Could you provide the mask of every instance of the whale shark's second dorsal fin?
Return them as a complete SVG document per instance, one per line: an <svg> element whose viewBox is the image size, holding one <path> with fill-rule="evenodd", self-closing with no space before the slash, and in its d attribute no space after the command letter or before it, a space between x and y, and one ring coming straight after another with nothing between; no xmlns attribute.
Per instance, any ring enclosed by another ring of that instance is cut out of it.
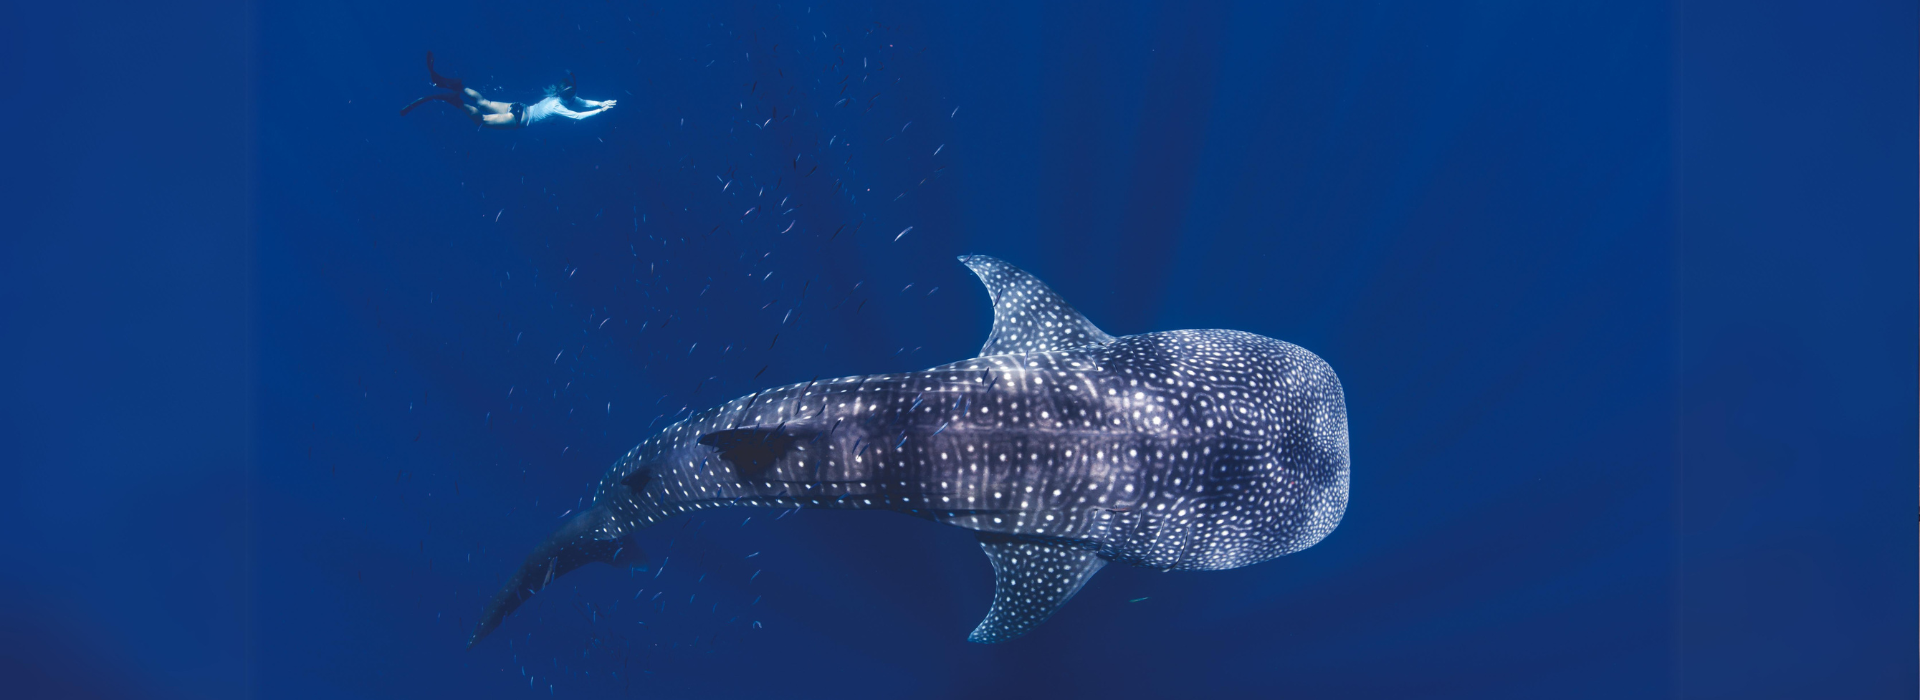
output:
<svg viewBox="0 0 1920 700"><path fill-rule="evenodd" d="M773 478L768 472L775 464L798 448L804 450L804 443L817 440L821 432L807 423L783 423L772 428L758 427L725 430L708 433L698 438L698 443L715 448L721 461L731 465L737 478L743 480L763 480Z"/></svg>
<svg viewBox="0 0 1920 700"><path fill-rule="evenodd" d="M1046 285L1029 273L995 258L979 255L968 255L958 258L985 284L994 308L994 323L988 339L980 352L981 356L1061 350L1112 341L1113 337L1096 327Z"/></svg>
<svg viewBox="0 0 1920 700"><path fill-rule="evenodd" d="M979 643L999 643L1022 636L1050 617L1056 609L1069 600L1107 561L1095 552L1060 543L1018 540L988 533L978 533L981 544L992 564L996 575L995 594L990 611L969 636L969 641Z"/></svg>

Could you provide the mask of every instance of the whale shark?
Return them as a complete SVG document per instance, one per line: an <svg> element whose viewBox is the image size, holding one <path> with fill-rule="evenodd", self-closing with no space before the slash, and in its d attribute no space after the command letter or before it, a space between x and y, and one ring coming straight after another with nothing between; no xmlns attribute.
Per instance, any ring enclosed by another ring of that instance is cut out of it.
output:
<svg viewBox="0 0 1920 700"><path fill-rule="evenodd" d="M959 258L984 284L994 308L991 332L977 357L920 371L818 380L759 391L706 410L663 429L618 459L598 483L590 505L538 546L486 606L468 647L554 579L589 563L629 564L638 560L634 532L686 511L731 506L889 510L973 531L994 570L996 585L989 611L967 639L993 644L1019 638L1046 620L1110 561L1163 570L1226 570L1265 561L1314 546L1338 526L1349 500L1349 444L1343 387L1325 360L1291 343L1233 330L1180 330L1114 337L1097 328L1039 279L996 258L970 254Z"/></svg>

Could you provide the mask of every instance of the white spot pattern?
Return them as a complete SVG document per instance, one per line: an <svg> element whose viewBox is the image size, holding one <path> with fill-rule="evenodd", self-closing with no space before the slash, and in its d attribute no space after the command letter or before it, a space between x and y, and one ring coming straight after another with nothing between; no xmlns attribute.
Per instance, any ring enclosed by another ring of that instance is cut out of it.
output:
<svg viewBox="0 0 1920 700"><path fill-rule="evenodd" d="M1333 531L1345 511L1349 484L1347 426L1342 385L1326 362L1298 346L1253 334L1226 330L1169 331L1112 339L1030 275L991 257L961 258L986 283L995 303L994 331L984 356L913 373L847 377L770 389L726 403L667 427L629 452L607 473L595 495L595 507L605 513L593 537L611 541L672 515L701 508L734 505L892 510L978 531L997 575L993 610L970 638L986 643L1012 639L1045 619L1108 560L1168 570L1219 570L1247 565L1304 549Z"/></svg>
<svg viewBox="0 0 1920 700"><path fill-rule="evenodd" d="M969 636L969 641L980 643L998 643L1022 636L1051 616L1054 611L1074 595L1107 561L1092 551L1072 548L1054 543L983 538L981 544L995 571L997 583L994 600L989 612Z"/></svg>
<svg viewBox="0 0 1920 700"><path fill-rule="evenodd" d="M1042 282L1025 271L990 256L968 255L959 258L985 285L994 308L994 324L979 355L984 356L1065 349L1113 341L1112 337L1096 327Z"/></svg>

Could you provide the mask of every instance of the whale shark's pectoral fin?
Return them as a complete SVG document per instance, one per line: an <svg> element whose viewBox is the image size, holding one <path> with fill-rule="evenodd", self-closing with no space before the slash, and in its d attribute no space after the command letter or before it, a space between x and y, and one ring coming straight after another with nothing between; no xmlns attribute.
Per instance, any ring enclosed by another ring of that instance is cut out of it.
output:
<svg viewBox="0 0 1920 700"><path fill-rule="evenodd" d="M1095 326L1042 282L1027 272L995 258L979 255L966 255L959 258L985 285L994 306L994 323L989 337L980 352L981 356L1061 350L1108 342L1114 338Z"/></svg>
<svg viewBox="0 0 1920 700"><path fill-rule="evenodd" d="M1094 552L1054 542L1026 541L988 533L978 533L981 544L996 572L996 591L990 611L969 636L969 641L977 643L1000 643L1022 636L1047 619L1079 590L1107 561Z"/></svg>

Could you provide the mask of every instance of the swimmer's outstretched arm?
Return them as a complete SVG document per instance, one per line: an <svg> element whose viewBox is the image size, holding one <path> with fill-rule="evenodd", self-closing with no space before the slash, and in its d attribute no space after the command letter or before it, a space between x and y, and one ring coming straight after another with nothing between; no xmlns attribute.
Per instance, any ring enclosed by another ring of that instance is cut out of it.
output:
<svg viewBox="0 0 1920 700"><path fill-rule="evenodd" d="M591 101L575 98L574 102L594 105L584 110L575 110L564 101L553 106L550 113L571 118L577 120L586 118L607 110L614 106L615 100L599 101Z"/></svg>
<svg viewBox="0 0 1920 700"><path fill-rule="evenodd" d="M575 119L583 118L612 107L616 104L616 100L597 101L580 98L575 93L577 82L573 74L569 71L566 77L557 87L554 96L559 98L561 105L569 111L555 111Z"/></svg>

